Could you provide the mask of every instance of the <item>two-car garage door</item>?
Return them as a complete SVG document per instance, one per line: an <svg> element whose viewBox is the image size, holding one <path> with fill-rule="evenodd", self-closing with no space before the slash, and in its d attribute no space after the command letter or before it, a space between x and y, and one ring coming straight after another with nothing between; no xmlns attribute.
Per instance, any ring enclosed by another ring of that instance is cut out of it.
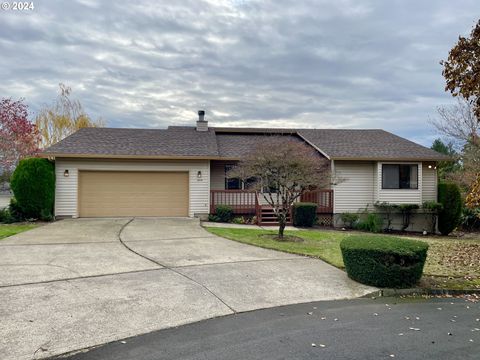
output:
<svg viewBox="0 0 480 360"><path fill-rule="evenodd" d="M116 171L80 171L78 189L79 217L105 217L128 216L188 216L189 194L188 172L138 172Z"/></svg>

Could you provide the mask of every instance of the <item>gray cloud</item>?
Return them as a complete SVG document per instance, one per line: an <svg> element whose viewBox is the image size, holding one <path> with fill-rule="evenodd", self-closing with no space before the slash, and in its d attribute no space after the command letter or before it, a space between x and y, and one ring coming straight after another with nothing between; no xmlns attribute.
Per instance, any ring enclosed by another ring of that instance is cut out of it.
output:
<svg viewBox="0 0 480 360"><path fill-rule="evenodd" d="M347 0L331 1L308 0L288 1L210 0L206 1L188 0L162 3L157 1L109 2L84 0L80 1L34 1L36 9L30 12L0 11L0 96L25 97L34 112L55 98L59 81L68 84L92 116L104 118L111 127L164 127L174 124L194 124L196 109L205 108L213 125L383 128L428 145L436 135L427 122L439 105L452 103L451 97L443 91L444 85L439 60L444 59L460 34L468 34L480 12L479 1L362 1Z"/></svg>

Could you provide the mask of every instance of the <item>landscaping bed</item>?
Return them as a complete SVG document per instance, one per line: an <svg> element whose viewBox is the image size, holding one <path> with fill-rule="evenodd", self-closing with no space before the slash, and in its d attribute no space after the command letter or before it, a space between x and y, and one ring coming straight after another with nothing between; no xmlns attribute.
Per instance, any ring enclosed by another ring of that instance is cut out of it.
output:
<svg viewBox="0 0 480 360"><path fill-rule="evenodd" d="M471 236L467 238L431 236L407 236L411 238L429 243L429 248L423 276L419 285L427 288L464 289L480 289L480 236ZM222 237L248 244L291 253L319 258L339 268L344 268L340 246L340 242L345 238L354 234L364 234L368 236L391 236L389 235L374 235L353 231L317 230L286 231L286 235L296 236L302 238L304 242L280 242L264 236L266 234L275 234L276 230L243 229L231 228L205 228L210 232Z"/></svg>

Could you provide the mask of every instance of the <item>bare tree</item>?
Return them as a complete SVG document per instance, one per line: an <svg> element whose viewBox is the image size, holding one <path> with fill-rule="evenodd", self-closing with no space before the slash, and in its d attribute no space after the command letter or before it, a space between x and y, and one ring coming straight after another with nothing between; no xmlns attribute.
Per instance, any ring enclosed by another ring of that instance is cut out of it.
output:
<svg viewBox="0 0 480 360"><path fill-rule="evenodd" d="M330 183L330 175L329 162L310 146L299 140L277 136L268 137L230 172L229 177L237 177L251 184L251 188L260 192L265 200L272 208L277 218L279 225L278 239L283 240L288 216L291 207L298 198L306 191L323 187Z"/></svg>
<svg viewBox="0 0 480 360"><path fill-rule="evenodd" d="M469 193L475 183L480 177L480 141L479 137L480 131L480 124L477 120L474 110L474 105L470 102L459 98L455 105L448 107L441 107L437 109L439 115L437 119L431 121L432 125L443 135L447 138L452 141L458 153L455 159L459 165L456 170L448 174L446 178L459 184L465 192Z"/></svg>
<svg viewBox="0 0 480 360"><path fill-rule="evenodd" d="M478 141L478 135L480 131L480 124L477 119L474 112L474 108L472 104L462 98L458 98L457 103L452 106L445 106L437 108L438 116L436 119L431 120L432 125L443 135L453 141L457 148L462 149L465 144Z"/></svg>

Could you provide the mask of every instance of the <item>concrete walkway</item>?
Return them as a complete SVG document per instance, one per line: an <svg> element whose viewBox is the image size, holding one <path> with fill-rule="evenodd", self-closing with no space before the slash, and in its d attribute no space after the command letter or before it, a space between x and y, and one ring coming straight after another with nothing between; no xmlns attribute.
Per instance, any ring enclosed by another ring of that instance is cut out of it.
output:
<svg viewBox="0 0 480 360"><path fill-rule="evenodd" d="M375 290L352 281L341 271L321 261L245 245L214 236L200 227L197 219L137 219L84 219L59 221L0 241L0 315L1 359L31 359L47 357L135 335L227 314L282 305L313 301L358 297Z"/></svg>
<svg viewBox="0 0 480 360"><path fill-rule="evenodd" d="M230 228L239 228L248 229L269 230L277 230L279 226L264 226L245 224L224 223L210 222L202 222L202 226L205 227L209 227ZM287 231L297 231L300 229L293 226L286 226L285 229Z"/></svg>

